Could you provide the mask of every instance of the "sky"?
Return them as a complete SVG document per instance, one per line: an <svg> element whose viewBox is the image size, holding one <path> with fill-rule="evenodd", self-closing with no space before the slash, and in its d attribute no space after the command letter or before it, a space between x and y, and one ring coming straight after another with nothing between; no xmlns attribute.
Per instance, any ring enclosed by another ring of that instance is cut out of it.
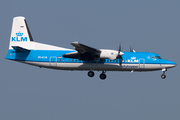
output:
<svg viewBox="0 0 180 120"><path fill-rule="evenodd" d="M179 120L180 118L180 88L179 86L180 82L178 76L180 69L179 67L180 59L179 53L180 49L180 18L179 14L180 8L180 0L152 0L148 1L144 0L89 0L50 0L0 0L0 33L1 37L0 52L0 73L0 120L58 120L56 119L64 120L121 120ZM95 76L92 78L87 77L87 71L68 71L45 69L16 62L5 59L8 49L13 17L24 16L26 19L34 41L57 46L73 49L70 43L76 41L95 48L100 49L104 48L117 50L120 42L124 51L129 51L131 45L138 52L153 52L159 54L162 58L176 62L177 66L167 71L165 81L160 78L162 71L146 72L106 72L107 78L105 81L99 79L100 72L95 72Z"/></svg>

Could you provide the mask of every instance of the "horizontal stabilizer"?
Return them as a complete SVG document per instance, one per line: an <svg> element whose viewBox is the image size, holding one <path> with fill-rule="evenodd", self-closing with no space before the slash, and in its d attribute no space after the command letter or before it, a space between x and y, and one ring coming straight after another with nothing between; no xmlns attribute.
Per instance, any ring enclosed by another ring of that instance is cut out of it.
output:
<svg viewBox="0 0 180 120"><path fill-rule="evenodd" d="M12 46L13 49L17 52L30 52L30 50L17 46Z"/></svg>

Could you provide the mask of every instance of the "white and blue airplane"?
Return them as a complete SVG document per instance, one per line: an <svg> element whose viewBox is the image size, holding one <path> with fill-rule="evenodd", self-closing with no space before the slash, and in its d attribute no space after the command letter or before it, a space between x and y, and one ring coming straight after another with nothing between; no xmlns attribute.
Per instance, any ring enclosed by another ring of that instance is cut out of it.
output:
<svg viewBox="0 0 180 120"><path fill-rule="evenodd" d="M174 62L167 60L161 58L158 54L149 52L137 52L131 49L130 52L121 52L121 46L119 46L119 50L101 49L96 49L82 44L78 42L74 42L70 43L75 47L76 50L63 48L45 44L34 42L26 21L24 17L14 17L13 20L11 35L10 40L8 55L4 58L11 60L23 63L40 67L62 70L72 70L89 71L88 74L89 78L94 76L94 71L102 71L100 77L103 81L106 77L105 71L128 71L132 72L151 71L162 70L163 74L161 76L162 80L166 78L165 72L169 68L175 67L177 64Z"/></svg>

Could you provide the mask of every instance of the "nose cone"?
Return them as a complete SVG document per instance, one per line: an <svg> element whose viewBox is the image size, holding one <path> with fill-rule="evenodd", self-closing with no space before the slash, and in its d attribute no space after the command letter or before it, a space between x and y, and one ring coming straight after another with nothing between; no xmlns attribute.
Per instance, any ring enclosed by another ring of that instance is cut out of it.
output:
<svg viewBox="0 0 180 120"><path fill-rule="evenodd" d="M167 68L171 68L176 66L178 65L174 62L168 60L164 60L161 62L162 66L166 66Z"/></svg>
<svg viewBox="0 0 180 120"><path fill-rule="evenodd" d="M174 62L172 62L172 67L174 67L178 65Z"/></svg>
<svg viewBox="0 0 180 120"><path fill-rule="evenodd" d="M175 62L169 61L169 64L173 67L175 67L177 64Z"/></svg>

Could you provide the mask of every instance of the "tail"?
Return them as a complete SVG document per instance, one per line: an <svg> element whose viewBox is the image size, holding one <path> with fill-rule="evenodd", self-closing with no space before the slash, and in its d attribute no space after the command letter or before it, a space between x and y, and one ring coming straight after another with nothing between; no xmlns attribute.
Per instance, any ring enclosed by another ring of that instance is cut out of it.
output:
<svg viewBox="0 0 180 120"><path fill-rule="evenodd" d="M30 48L30 46L29 42L33 41L33 39L29 29L26 21L24 17L17 17L13 18L13 20L11 34L9 48L10 49L14 48L13 47L13 46L17 46L21 47Z"/></svg>
<svg viewBox="0 0 180 120"><path fill-rule="evenodd" d="M9 47L9 51L7 57L6 55L6 59L16 59L17 53L26 53L26 54L30 52L31 49L34 49L33 39L29 29L26 21L24 17L14 17L13 20L11 33Z"/></svg>
<svg viewBox="0 0 180 120"><path fill-rule="evenodd" d="M58 47L50 45L34 42L31 34L26 21L24 17L16 17L14 18L13 19L12 28L11 33L9 46L9 50L7 56L5 58L7 59L21 61L29 60L32 56L33 55L29 55L30 52L34 50L65 50L72 51L71 49L61 48L63 47Z"/></svg>

